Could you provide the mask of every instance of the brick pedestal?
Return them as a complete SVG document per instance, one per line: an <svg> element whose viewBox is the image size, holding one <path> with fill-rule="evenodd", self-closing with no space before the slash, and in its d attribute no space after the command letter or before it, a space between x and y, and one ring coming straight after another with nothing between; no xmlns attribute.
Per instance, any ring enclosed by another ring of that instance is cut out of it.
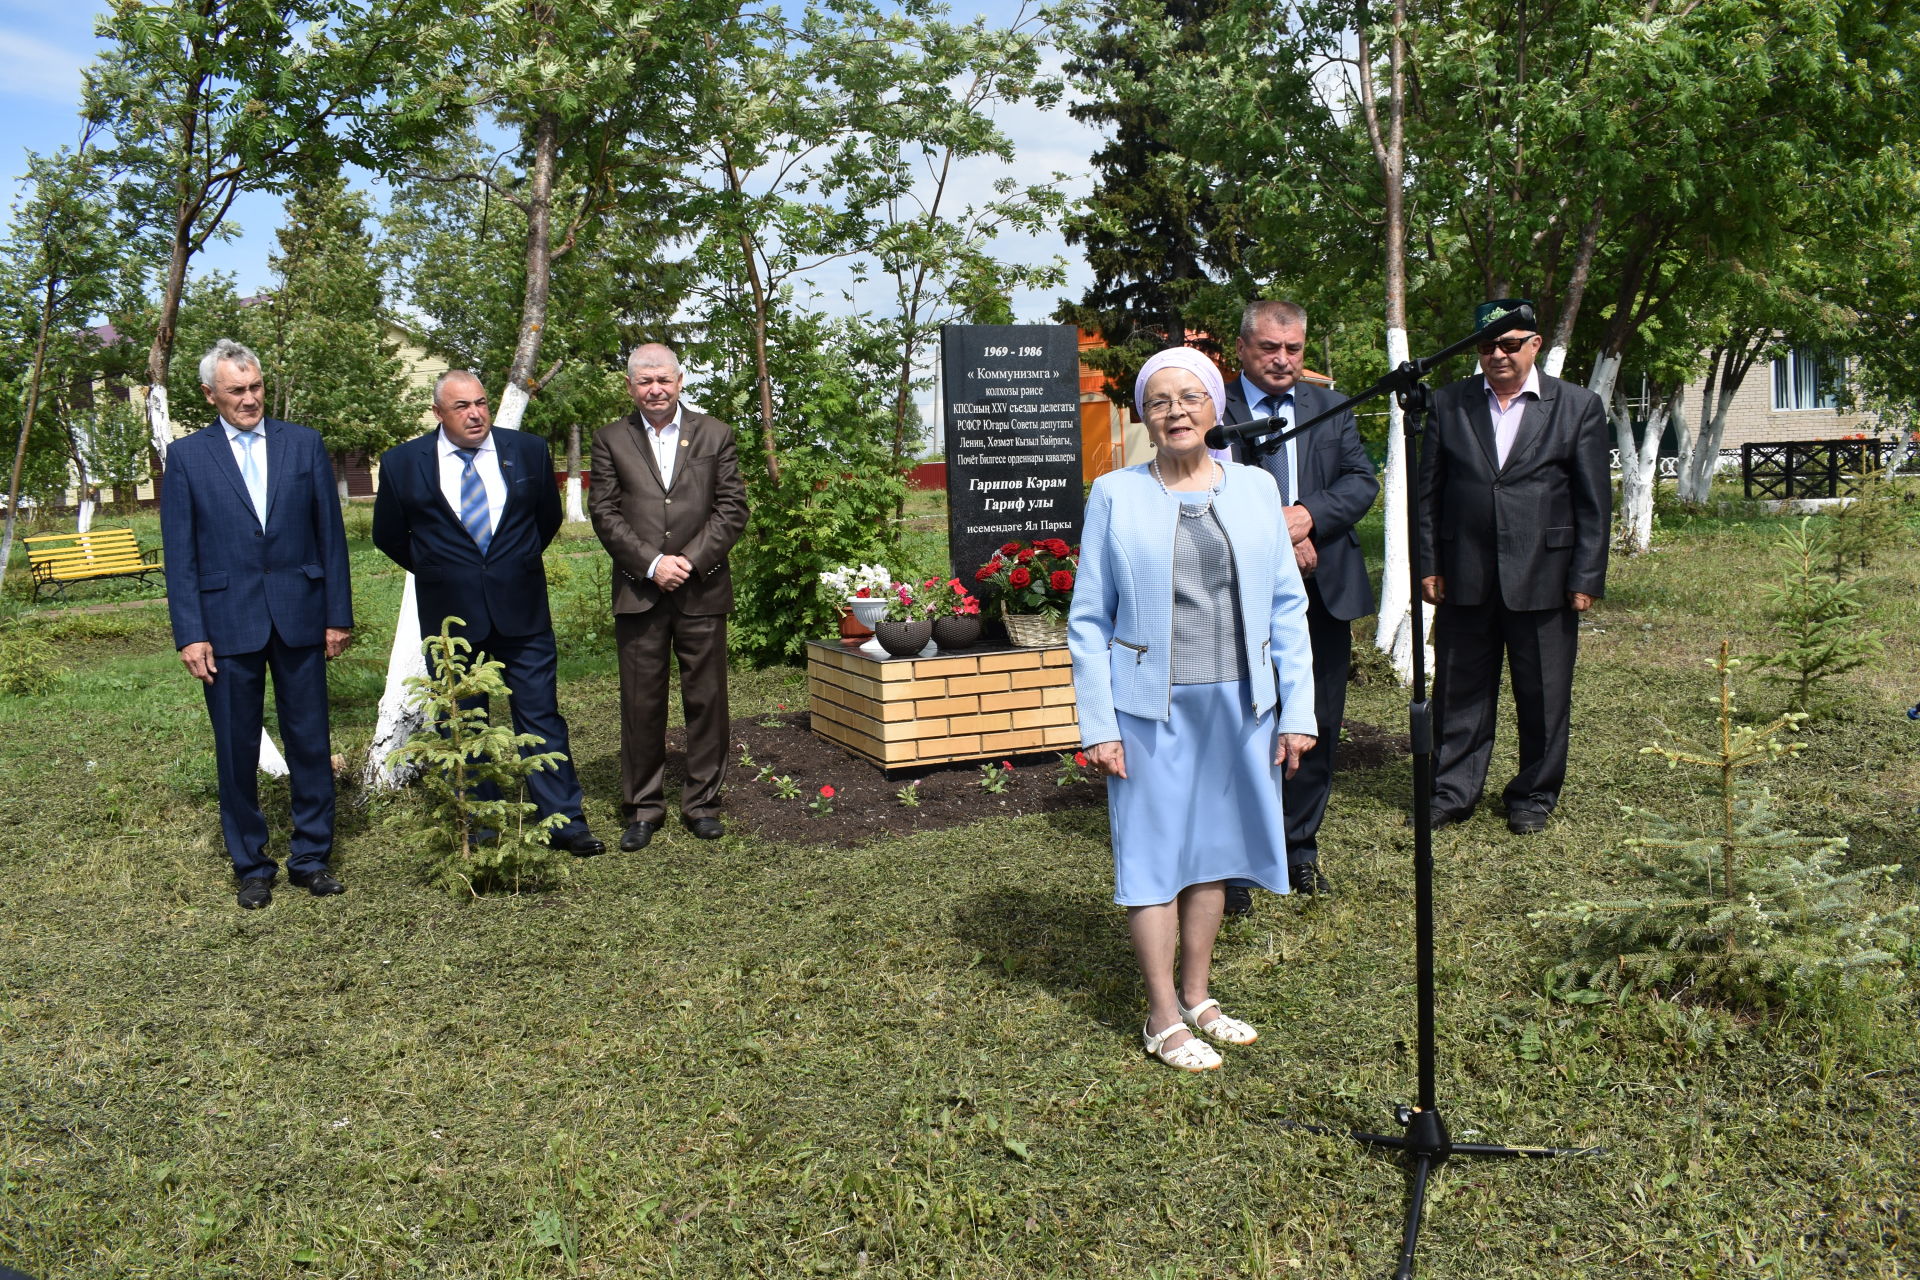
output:
<svg viewBox="0 0 1920 1280"><path fill-rule="evenodd" d="M1065 647L968 650L925 658L880 658L834 643L813 640L807 645L810 709L814 732L887 769L983 759L1026 752L1074 749L1079 741L1069 658Z"/></svg>

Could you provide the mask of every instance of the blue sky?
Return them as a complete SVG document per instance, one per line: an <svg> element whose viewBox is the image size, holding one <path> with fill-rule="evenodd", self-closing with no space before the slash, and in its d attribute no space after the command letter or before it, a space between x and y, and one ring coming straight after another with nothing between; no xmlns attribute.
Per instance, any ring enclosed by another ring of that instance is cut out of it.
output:
<svg viewBox="0 0 1920 1280"><path fill-rule="evenodd" d="M100 47L93 33L94 20L108 8L101 0L0 0L0 201L10 208L19 191L26 150L48 152L77 141L80 70ZM1019 149L1019 161L1011 172L1025 181L1057 169L1070 175L1067 192L1077 196L1088 191L1088 157L1099 139L1060 110L1047 113L1020 107L1000 121ZM280 202L270 196L243 196L234 209L241 234L231 242L211 244L194 262L194 274L220 269L234 274L242 290L265 286L272 277L267 265L280 219ZM1055 234L1020 242L1001 241L1001 254L1015 261L1043 261L1057 255L1069 260L1069 280L1061 293L1078 297L1090 277L1078 256ZM1046 319L1056 302L1052 293L1015 297L1017 318L1031 323ZM1001 22L1009 19L1018 5L1000 0L961 0L953 5L956 15L980 11ZM961 172L962 179L983 199L1005 166L974 163ZM821 289L836 294L845 286L845 268L836 268L832 278L819 282Z"/></svg>

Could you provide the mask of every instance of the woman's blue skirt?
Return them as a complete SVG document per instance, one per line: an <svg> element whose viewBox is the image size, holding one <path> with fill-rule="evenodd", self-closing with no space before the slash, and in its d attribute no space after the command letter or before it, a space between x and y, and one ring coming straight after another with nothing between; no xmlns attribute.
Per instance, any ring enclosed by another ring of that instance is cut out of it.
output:
<svg viewBox="0 0 1920 1280"><path fill-rule="evenodd" d="M1115 903L1126 907L1168 903L1188 886L1219 880L1239 880L1282 894L1289 892L1280 786L1283 770L1274 766L1276 714L1253 717L1249 681L1172 686L1170 718L1165 723L1117 713L1128 779L1109 778L1107 788L1116 880Z"/></svg>

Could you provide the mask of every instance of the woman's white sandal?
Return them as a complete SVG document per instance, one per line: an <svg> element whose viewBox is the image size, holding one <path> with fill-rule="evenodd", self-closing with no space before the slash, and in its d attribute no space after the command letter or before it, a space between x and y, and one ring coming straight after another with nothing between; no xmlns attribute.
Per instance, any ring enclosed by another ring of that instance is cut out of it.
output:
<svg viewBox="0 0 1920 1280"><path fill-rule="evenodd" d="M1174 1033L1185 1029L1185 1023L1175 1023L1156 1035L1150 1032L1150 1021L1143 1028L1143 1041L1146 1052L1168 1066L1184 1071L1198 1072L1216 1069L1222 1065L1222 1058L1215 1049L1193 1036L1173 1047L1166 1047L1165 1042Z"/></svg>
<svg viewBox="0 0 1920 1280"><path fill-rule="evenodd" d="M1257 1040L1258 1032L1246 1022L1228 1016L1221 1012L1218 1000L1208 998L1192 1009L1179 1004L1179 1010L1184 1023L1217 1041L1233 1045L1249 1045ZM1211 1007L1217 1015L1211 1021L1201 1022L1201 1016Z"/></svg>

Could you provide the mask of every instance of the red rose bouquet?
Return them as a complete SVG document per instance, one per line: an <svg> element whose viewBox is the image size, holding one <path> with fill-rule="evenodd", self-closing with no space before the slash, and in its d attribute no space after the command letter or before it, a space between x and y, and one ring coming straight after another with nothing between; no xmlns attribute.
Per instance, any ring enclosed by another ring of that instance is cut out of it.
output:
<svg viewBox="0 0 1920 1280"><path fill-rule="evenodd" d="M1078 565L1078 549L1057 538L1048 538L1028 544L1016 541L1007 543L973 575L983 591L991 592L1004 614L1035 614L1056 619L1064 616L1072 596Z"/></svg>

